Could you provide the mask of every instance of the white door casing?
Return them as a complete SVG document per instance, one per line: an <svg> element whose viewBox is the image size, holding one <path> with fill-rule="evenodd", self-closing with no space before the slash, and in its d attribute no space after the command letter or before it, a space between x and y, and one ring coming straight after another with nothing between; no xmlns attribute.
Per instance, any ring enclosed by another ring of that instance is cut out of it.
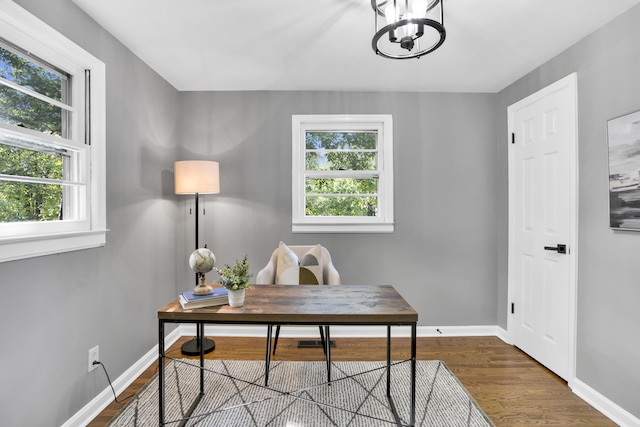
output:
<svg viewBox="0 0 640 427"><path fill-rule="evenodd" d="M571 388L575 376L577 233L578 228L577 203L577 77L574 73L508 107L509 153L509 209L508 290L509 300L507 329L510 341L568 382ZM559 249L558 244L566 245L566 254Z"/></svg>

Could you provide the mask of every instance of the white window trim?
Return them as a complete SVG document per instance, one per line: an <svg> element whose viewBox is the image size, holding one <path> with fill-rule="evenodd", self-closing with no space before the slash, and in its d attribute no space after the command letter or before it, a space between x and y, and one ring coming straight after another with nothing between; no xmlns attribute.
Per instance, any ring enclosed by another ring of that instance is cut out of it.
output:
<svg viewBox="0 0 640 427"><path fill-rule="evenodd" d="M0 0L0 36L26 49L45 60L62 68L73 69L91 70L91 118L90 122L91 146L86 150L89 157L89 202L88 213L89 225L86 230L0 238L0 262L8 261L104 246L106 239L106 169L105 161L106 153L106 83L104 63L10 0Z"/></svg>
<svg viewBox="0 0 640 427"><path fill-rule="evenodd" d="M393 124L391 115L292 115L292 233L390 233L394 232L393 203ZM305 135L307 130L319 130L334 131L339 130L377 130L379 139L379 202L380 214L375 217L309 217L305 215L304 193L305 189Z"/></svg>

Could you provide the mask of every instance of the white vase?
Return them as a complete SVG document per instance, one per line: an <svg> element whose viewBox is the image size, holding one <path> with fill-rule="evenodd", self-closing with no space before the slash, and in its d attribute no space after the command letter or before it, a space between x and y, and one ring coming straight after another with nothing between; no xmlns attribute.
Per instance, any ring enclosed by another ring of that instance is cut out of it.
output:
<svg viewBox="0 0 640 427"><path fill-rule="evenodd" d="M229 305L232 307L238 307L243 306L244 302L245 294L245 289L241 289L239 290L234 290L236 291L229 290L228 293L228 297Z"/></svg>

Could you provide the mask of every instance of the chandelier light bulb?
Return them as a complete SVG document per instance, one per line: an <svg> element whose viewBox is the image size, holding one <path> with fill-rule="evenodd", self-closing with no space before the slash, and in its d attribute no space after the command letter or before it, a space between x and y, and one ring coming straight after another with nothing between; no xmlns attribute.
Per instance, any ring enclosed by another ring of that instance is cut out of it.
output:
<svg viewBox="0 0 640 427"><path fill-rule="evenodd" d="M396 9L392 1L385 7L384 11L385 17L388 24L392 24L396 22L397 18Z"/></svg>
<svg viewBox="0 0 640 427"><path fill-rule="evenodd" d="M397 19L396 8L391 0L385 8L384 12L386 20L388 25L391 25L395 23ZM397 41L397 38L395 29L391 29L388 35L390 43L393 43Z"/></svg>
<svg viewBox="0 0 640 427"><path fill-rule="evenodd" d="M425 18L427 14L427 12L428 0L413 0L411 7L412 12L414 17L417 18Z"/></svg>

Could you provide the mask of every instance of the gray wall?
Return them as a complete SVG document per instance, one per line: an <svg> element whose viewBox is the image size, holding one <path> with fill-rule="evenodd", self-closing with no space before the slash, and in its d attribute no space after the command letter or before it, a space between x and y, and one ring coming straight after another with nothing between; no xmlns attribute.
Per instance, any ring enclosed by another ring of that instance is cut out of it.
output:
<svg viewBox="0 0 640 427"><path fill-rule="evenodd" d="M507 310L506 255L507 231L507 136L506 107L574 71L578 72L579 200L578 320L577 343L577 378L634 415L640 417L640 344L638 329L640 322L640 264L637 260L640 249L640 232L612 231L608 224L608 155L606 125L608 120L640 109L640 5L630 11L500 92L498 96L498 155L499 175L498 184L500 224L498 239L500 243L499 294L499 324L506 328Z"/></svg>
<svg viewBox="0 0 640 427"><path fill-rule="evenodd" d="M201 242L207 242L222 264L248 254L253 275L265 265L280 240L290 244L320 243L329 249L344 284L392 284L419 311L420 325L495 325L497 309L496 200L495 95L477 94L354 93L322 92L186 92L180 94L180 158L209 158L220 162L221 194L206 197L207 215L201 222L206 230ZM291 115L296 114L330 114L392 114L394 129L395 232L391 234L291 234Z"/></svg>
<svg viewBox="0 0 640 427"><path fill-rule="evenodd" d="M495 246L495 95L295 93L179 93L67 0L22 0L18 3L102 60L107 65L107 222L110 229L106 247L0 264L3 299L7 302L0 315L6 347L2 353L0 417L7 425L60 426L107 386L102 370L86 374L87 349L100 344L100 357L115 379L156 344L156 309L192 285L193 276L185 262L193 244L193 217L187 213L194 200L173 195L172 172L174 160L206 158L221 161L222 195L202 197L206 213L201 219L201 243L208 243L223 263L248 253L254 275L281 239L290 243L319 242L330 248L345 283L396 284L403 295L420 311L421 324L438 325L496 324L496 254L485 249ZM374 235L292 235L290 231L291 115L311 113L390 113L394 115L396 233ZM25 301L25 280L41 287L41 292ZM38 411L33 411L33 402L38 402Z"/></svg>
<svg viewBox="0 0 640 427"><path fill-rule="evenodd" d="M110 229L106 247L0 264L0 279L3 305L0 314L3 345L0 366L0 424L8 426L59 426L108 386L102 369L87 373L88 349L100 344L100 358L106 365L112 378L116 378L137 361L157 343L155 310L176 295L175 277L176 253L175 229L176 203L171 180L175 151L178 92L156 74L67 0L22 0L18 3L106 63L107 87L107 224Z"/></svg>
<svg viewBox="0 0 640 427"><path fill-rule="evenodd" d="M0 418L8 425L59 426L108 386L99 370L86 374L87 350L97 344L113 379L117 377L156 344L155 310L190 285L193 276L184 263L193 243L193 217L187 214L193 199L173 195L172 174L173 160L202 158L221 161L222 194L202 197L206 213L201 219L201 243L208 243L223 264L248 253L254 275L281 239L291 244L317 242L329 247L345 284L393 284L420 311L420 325L506 325L507 156L505 143L507 106L573 71L578 71L579 87L580 187L578 378L638 417L640 391L640 345L637 338L640 263L635 262L640 234L610 231L607 224L607 167L606 120L640 108L639 7L497 94L458 94L267 92L179 93L67 0L16 0L27 9L104 61L107 66L107 221L110 230L105 248L0 264L0 280L5 303L0 318L5 346L1 363ZM290 234L291 114L391 113L394 118L395 202L396 231L392 234ZM39 294L26 296L23 290L26 280L41 287Z"/></svg>

